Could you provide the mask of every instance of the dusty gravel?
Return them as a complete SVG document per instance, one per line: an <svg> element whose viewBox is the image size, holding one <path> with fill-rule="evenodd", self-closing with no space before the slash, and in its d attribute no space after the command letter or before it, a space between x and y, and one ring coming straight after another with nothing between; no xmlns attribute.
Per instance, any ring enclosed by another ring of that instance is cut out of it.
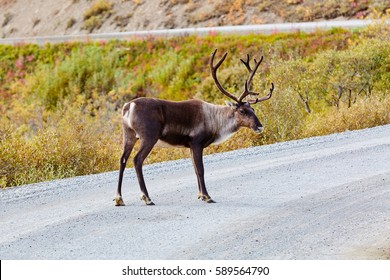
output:
<svg viewBox="0 0 390 280"><path fill-rule="evenodd" d="M0 259L390 259L390 125L380 127L247 149L205 157L206 181L209 193L217 204L207 204L196 199L197 191L196 180L190 160L182 160L145 166L145 175L149 193L156 206L145 206L139 199L139 188L136 183L133 168L126 171L123 192L126 207L114 207L113 199L116 187L117 172L80 177L0 190Z"/></svg>

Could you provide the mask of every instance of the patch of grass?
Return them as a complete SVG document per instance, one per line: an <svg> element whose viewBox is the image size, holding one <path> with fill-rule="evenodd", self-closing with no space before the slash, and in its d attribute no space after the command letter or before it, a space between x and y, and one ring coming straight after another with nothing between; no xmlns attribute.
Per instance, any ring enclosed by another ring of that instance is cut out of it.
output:
<svg viewBox="0 0 390 280"><path fill-rule="evenodd" d="M84 16L84 20L86 20L94 16L100 16L109 13L112 9L113 4L108 1L104 0L96 0L91 6L91 7L86 10L83 15Z"/></svg>
<svg viewBox="0 0 390 280"><path fill-rule="evenodd" d="M91 32L96 29L98 29L102 26L103 22L102 18L99 16L91 16L83 22L82 29L86 30L90 32Z"/></svg>
<svg viewBox="0 0 390 280"><path fill-rule="evenodd" d="M84 22L82 26L82 29L89 30L87 31L91 32L96 29L98 29L102 26L104 18L111 15L113 4L105 0L96 0L89 9L84 12Z"/></svg>
<svg viewBox="0 0 390 280"><path fill-rule="evenodd" d="M314 114L307 119L305 125L305 130L302 136L305 137L323 135L351 130L367 128L390 123L390 96L386 95L385 97L381 98L377 96L374 96L370 98L363 98L359 100L351 107L331 108L325 112Z"/></svg>
<svg viewBox="0 0 390 280"><path fill-rule="evenodd" d="M22 127L17 128L13 126L2 127L0 147L0 187L25 184L92 173L98 173L115 168L118 161L116 156L120 151L120 130L115 126L115 122L88 117L75 110L69 110L62 115L52 116L48 124L31 135Z"/></svg>
<svg viewBox="0 0 390 280"><path fill-rule="evenodd" d="M4 27L13 19L14 15L12 13L8 12L7 11L4 15L4 19L2 25L2 27Z"/></svg>
<svg viewBox="0 0 390 280"><path fill-rule="evenodd" d="M130 19L133 15L133 13L128 13L127 15L123 16L119 16L119 15L114 18L114 21L117 27L126 27L128 24Z"/></svg>
<svg viewBox="0 0 390 280"><path fill-rule="evenodd" d="M67 21L66 28L67 29L68 29L74 26L75 23L76 25L76 21L73 17L71 18Z"/></svg>

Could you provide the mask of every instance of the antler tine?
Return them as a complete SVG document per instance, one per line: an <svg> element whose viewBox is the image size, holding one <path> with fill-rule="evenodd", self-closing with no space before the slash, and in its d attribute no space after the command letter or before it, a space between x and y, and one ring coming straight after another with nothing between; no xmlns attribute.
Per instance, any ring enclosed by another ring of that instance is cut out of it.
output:
<svg viewBox="0 0 390 280"><path fill-rule="evenodd" d="M224 89L218 80L216 72L225 59L227 55L227 53L225 53L218 63L214 66L214 60L217 50L216 48L212 54L210 61L210 65L211 73L215 83L220 91L225 95L238 103L240 103L239 99L235 96Z"/></svg>
<svg viewBox="0 0 390 280"><path fill-rule="evenodd" d="M247 58L245 62L243 59L240 59L241 62L245 65L249 72L253 71L251 70L249 60L250 60L249 55L250 54L247 54Z"/></svg>
<svg viewBox="0 0 390 280"><path fill-rule="evenodd" d="M260 59L257 63L256 59L254 59L255 63L255 67L251 73L251 74L247 81L246 82L248 85L248 89L251 84L253 78L259 66L263 60L263 56L262 55Z"/></svg>
<svg viewBox="0 0 390 280"><path fill-rule="evenodd" d="M255 66L253 70L251 70L251 68L249 64L249 55L247 55L247 60L246 62L241 59L241 60L244 64L250 73L250 75L248 79L246 80L245 87L243 92L238 99L240 103L246 96L251 95L257 95L260 93L252 92L249 89L249 88L252 82L252 80L259 66L263 60L263 56L262 55L259 61L256 61L256 59L254 59L255 63Z"/></svg>
<svg viewBox="0 0 390 280"><path fill-rule="evenodd" d="M261 98L256 98L256 99L252 101L247 101L251 104L255 104L269 99L273 96L272 95L274 89L274 85L272 82L271 85L270 92L265 96Z"/></svg>

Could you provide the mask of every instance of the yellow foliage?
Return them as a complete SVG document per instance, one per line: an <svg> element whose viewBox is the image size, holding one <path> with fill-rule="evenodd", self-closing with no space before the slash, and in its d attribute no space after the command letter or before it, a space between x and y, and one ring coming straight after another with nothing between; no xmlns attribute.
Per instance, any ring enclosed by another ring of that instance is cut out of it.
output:
<svg viewBox="0 0 390 280"><path fill-rule="evenodd" d="M348 130L353 130L371 127L390 123L390 96L386 96L385 98L373 97L358 100L353 106L349 108L345 106L338 109L333 107L321 114L312 115L307 119L302 137L306 137L322 135L333 133L342 132Z"/></svg>
<svg viewBox="0 0 390 280"><path fill-rule="evenodd" d="M86 10L83 15L84 16L84 20L86 20L94 16L98 16L104 13L105 13L109 12L112 8L113 4L105 0L98 0L94 2L91 7Z"/></svg>

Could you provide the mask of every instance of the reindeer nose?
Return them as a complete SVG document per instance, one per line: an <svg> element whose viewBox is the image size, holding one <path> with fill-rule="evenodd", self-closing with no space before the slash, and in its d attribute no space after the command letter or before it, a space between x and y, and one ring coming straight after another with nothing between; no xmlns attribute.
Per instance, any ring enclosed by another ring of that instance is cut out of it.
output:
<svg viewBox="0 0 390 280"><path fill-rule="evenodd" d="M258 126L260 127L257 127L256 133L262 133L264 131L264 127L262 126Z"/></svg>

